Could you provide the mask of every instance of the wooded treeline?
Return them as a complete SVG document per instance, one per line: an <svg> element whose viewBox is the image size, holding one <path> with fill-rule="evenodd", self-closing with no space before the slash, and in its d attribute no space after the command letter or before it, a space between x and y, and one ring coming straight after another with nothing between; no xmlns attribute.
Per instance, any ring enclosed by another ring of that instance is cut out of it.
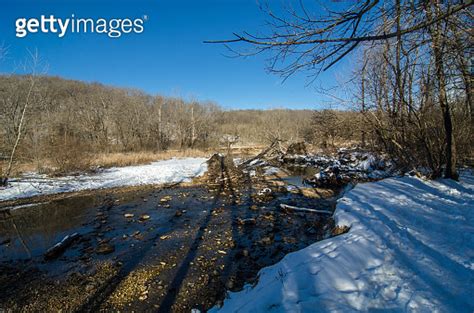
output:
<svg viewBox="0 0 474 313"><path fill-rule="evenodd" d="M440 0L411 1L393 0L382 1L374 0L342 3L334 8L329 2L326 9L321 8L324 4L301 0L298 5L279 10L263 7L270 18L269 29L256 33L234 34L235 38L216 42L235 45L231 48L237 55L249 55L247 47L240 49L239 44L250 45L255 49L254 54L270 53L269 70L286 78L300 71L308 72L315 77L349 55L360 61L357 73L345 82L345 87L354 82L352 107L363 113L368 132L363 131L362 142L383 150L393 157L400 167L405 169L420 168L430 169L432 177L439 177L444 170L444 177L457 179L458 175L456 167L473 152L474 117L472 93L473 62L472 1Z"/></svg>
<svg viewBox="0 0 474 313"><path fill-rule="evenodd" d="M110 87L95 83L88 83L45 76L25 76L12 75L0 77L0 154L3 160L4 169L18 138L19 123L23 121L19 143L14 158L15 162L27 162L34 163L38 171L47 163L63 171L82 169L87 166L91 156L98 153L151 151L158 152L168 149L211 149L226 146L225 138L229 135L239 137L236 145L265 145L277 138L286 141L313 141L327 145L343 139L360 138L352 131L343 133L343 129L350 129L352 124L341 122L331 127L324 123L320 133L314 123L321 123L314 118L320 113L330 116L349 116L344 120L349 121L354 113L348 112L316 113L310 110L289 110L285 109L263 110L224 110L214 103L210 102L186 101L179 98L152 96L138 90ZM22 114L26 102L28 106L22 121Z"/></svg>

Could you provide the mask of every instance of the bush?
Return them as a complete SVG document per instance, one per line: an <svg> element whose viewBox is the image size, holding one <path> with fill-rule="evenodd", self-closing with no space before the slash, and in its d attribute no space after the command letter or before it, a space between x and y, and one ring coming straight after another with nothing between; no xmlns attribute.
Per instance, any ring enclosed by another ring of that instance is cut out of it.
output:
<svg viewBox="0 0 474 313"><path fill-rule="evenodd" d="M88 171L91 167L91 162L90 147L78 138L66 138L62 140L55 140L50 147L49 155L52 165L54 174L68 174L80 171Z"/></svg>

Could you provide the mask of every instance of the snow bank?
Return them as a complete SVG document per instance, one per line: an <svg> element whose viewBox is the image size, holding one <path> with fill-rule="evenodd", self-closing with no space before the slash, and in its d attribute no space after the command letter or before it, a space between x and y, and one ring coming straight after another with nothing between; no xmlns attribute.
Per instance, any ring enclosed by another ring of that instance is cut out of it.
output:
<svg viewBox="0 0 474 313"><path fill-rule="evenodd" d="M288 255L279 263L261 270L259 281L255 287L246 286L242 292L231 293L221 309L215 307L212 312L343 312L359 311L418 312L474 312L474 176L464 175L461 183L445 180L431 182L412 177L392 178L374 183L360 184L339 200L335 215L337 225L351 226L350 231L346 234L316 243L302 250Z"/></svg>
<svg viewBox="0 0 474 313"><path fill-rule="evenodd" d="M4 200L48 194L94 189L152 184L172 183L186 181L190 181L192 177L202 175L207 169L206 159L202 158L184 158L182 159L173 159L155 162L145 165L114 168L107 169L98 174L90 175L70 176L58 178L51 178L44 175L30 174L18 179L12 179L8 188L4 189L0 189L0 201Z"/></svg>

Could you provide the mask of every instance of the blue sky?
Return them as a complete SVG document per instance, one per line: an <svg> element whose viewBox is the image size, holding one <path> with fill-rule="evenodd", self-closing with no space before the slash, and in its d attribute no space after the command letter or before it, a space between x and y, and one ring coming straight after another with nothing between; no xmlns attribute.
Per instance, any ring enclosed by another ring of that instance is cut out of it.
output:
<svg viewBox="0 0 474 313"><path fill-rule="evenodd" d="M0 71L4 73L12 72L15 63L25 58L27 49L37 49L49 67L48 74L77 80L100 82L108 85L137 88L152 94L184 97L189 99L212 100L226 108L262 108L283 107L296 109L305 108L324 108L334 101L317 92L315 86L333 86L336 81L350 72L349 59L321 75L315 85L307 87L305 74L294 76L282 84L282 78L265 72L265 56L245 58L228 58L226 48L221 45L205 44L203 40L223 39L230 38L233 32L262 31L267 17L259 9L255 0L197 0L179 1L165 0L101 1L81 0L0 0L0 42L8 47L8 58L0 63ZM20 18L38 18L41 14L67 18L73 14L77 17L106 18L140 18L146 15L145 30L142 34L128 34L115 39L95 34L69 34L62 38L49 34L31 34L23 38L15 38L15 19ZM270 1L271 7L281 7L283 1Z"/></svg>

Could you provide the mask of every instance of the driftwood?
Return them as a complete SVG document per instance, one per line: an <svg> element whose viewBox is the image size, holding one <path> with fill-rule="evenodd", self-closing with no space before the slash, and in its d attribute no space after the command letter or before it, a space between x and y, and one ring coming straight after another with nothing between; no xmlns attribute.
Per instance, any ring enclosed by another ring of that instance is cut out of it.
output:
<svg viewBox="0 0 474 313"><path fill-rule="evenodd" d="M73 233L73 234L65 236L62 240L46 251L46 252L44 256L46 260L50 260L59 257L74 241L80 237L81 236L77 233Z"/></svg>
<svg viewBox="0 0 474 313"><path fill-rule="evenodd" d="M298 211L312 213L323 214L327 214L332 215L332 211L322 210L311 209L307 208L297 207L285 204L280 204L280 207L285 211Z"/></svg>
<svg viewBox="0 0 474 313"><path fill-rule="evenodd" d="M246 166L252 162L253 161L261 158L271 151L273 149L274 149L277 144L279 144L280 140L274 140L270 145L270 146L265 149L257 155L241 163L238 167L241 168Z"/></svg>

